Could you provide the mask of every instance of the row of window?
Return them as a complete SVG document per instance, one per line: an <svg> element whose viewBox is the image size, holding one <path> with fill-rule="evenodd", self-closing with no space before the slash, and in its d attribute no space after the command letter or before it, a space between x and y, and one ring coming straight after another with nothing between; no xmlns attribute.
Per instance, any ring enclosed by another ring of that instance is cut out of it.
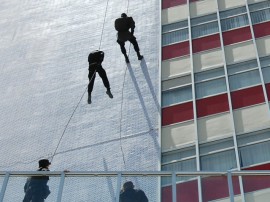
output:
<svg viewBox="0 0 270 202"><path fill-rule="evenodd" d="M247 26L249 25L249 23L246 6L241 7L229 10L223 11L219 13L221 22L221 31L223 32ZM191 35L193 39L209 35L215 34L219 32L218 19L217 14L216 13L208 15L197 17L191 19ZM162 26L162 45L165 46L183 41L189 40L188 21L186 20L174 23ZM270 5L269 1L259 3L250 5L249 6L252 24L256 24L268 21L270 20Z"/></svg>
<svg viewBox="0 0 270 202"><path fill-rule="evenodd" d="M237 168L236 158L233 139L231 138L233 137L217 141L203 144L199 146L201 170L204 171L225 171ZM247 134L237 136L237 140L240 166L243 167L249 167L256 164L261 164L270 161L270 131L268 130ZM162 156L162 171L196 171L196 159L195 146L183 149L172 152L164 153ZM166 185L166 179L162 182Z"/></svg>
<svg viewBox="0 0 270 202"><path fill-rule="evenodd" d="M252 86L261 85L261 80L258 66L257 59L251 60L227 66L228 77L230 90L231 92L242 89L251 87ZM220 94L226 93L227 89L225 77L224 67L221 67L213 69L197 73L196 72L194 76L195 86L195 91L196 99L199 99ZM162 105L163 107L190 101L192 100L192 90L191 79L186 79L188 83L183 86L170 90L162 92ZM262 67L263 78L265 83L270 83L270 56L260 58L261 67ZM180 80L185 80L185 78L181 77ZM184 77L191 77L191 75L187 75L189 76Z"/></svg>

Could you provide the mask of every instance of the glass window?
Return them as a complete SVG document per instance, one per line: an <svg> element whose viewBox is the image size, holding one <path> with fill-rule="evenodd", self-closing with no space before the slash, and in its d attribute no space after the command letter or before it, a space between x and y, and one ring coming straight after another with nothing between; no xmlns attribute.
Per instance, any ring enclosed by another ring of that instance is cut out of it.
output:
<svg viewBox="0 0 270 202"><path fill-rule="evenodd" d="M194 155L194 158L196 154L195 150L195 146L191 147L175 151L171 152L167 152L162 154L162 163L169 163L174 161L178 161L189 157L193 157Z"/></svg>
<svg viewBox="0 0 270 202"><path fill-rule="evenodd" d="M233 169L237 167L235 154L234 149L232 149L230 150L221 152L209 155L203 156L200 158L201 166L201 170L204 171L225 171Z"/></svg>
<svg viewBox="0 0 270 202"><path fill-rule="evenodd" d="M192 38L197 38L203 36L209 35L215 33L216 33L219 31L217 19L217 14L215 13L216 14L212 14L205 16L203 16L191 19L192 31Z"/></svg>
<svg viewBox="0 0 270 202"><path fill-rule="evenodd" d="M266 67L270 66L270 56L265 56L267 57L261 57L260 59L261 67Z"/></svg>
<svg viewBox="0 0 270 202"><path fill-rule="evenodd" d="M225 78L224 73L224 69L222 66L221 68L217 68L215 69L202 72L198 73L195 74L195 80L196 86L195 84L196 93L196 97L197 99L212 95L218 94L227 91Z"/></svg>
<svg viewBox="0 0 270 202"><path fill-rule="evenodd" d="M183 41L188 40L189 37L188 32L188 21L186 20L184 21L178 22L162 26L162 44L163 46L179 42Z"/></svg>
<svg viewBox="0 0 270 202"><path fill-rule="evenodd" d="M247 87L257 85L261 83L260 75L258 70L254 70L246 72L238 74L237 74L230 76L229 75L229 80L230 90L232 91Z"/></svg>
<svg viewBox="0 0 270 202"><path fill-rule="evenodd" d="M228 66L229 83L231 91L236 90L247 87L256 85L261 83L260 75L259 74L257 60L254 59L254 60L247 61L231 65Z"/></svg>
<svg viewBox="0 0 270 202"><path fill-rule="evenodd" d="M265 84L266 83L270 83L270 66L266 67L262 68L262 70Z"/></svg>
<svg viewBox="0 0 270 202"><path fill-rule="evenodd" d="M192 90L191 85L186 86L182 87L173 90L165 91L162 94L162 106L168 106L174 104L183 102L192 100Z"/></svg>
<svg viewBox="0 0 270 202"><path fill-rule="evenodd" d="M221 12L220 11L221 25L222 31L226 31L237 28L245 26L249 24L248 17L246 13L246 7L241 7L239 8L233 9Z"/></svg>
<svg viewBox="0 0 270 202"><path fill-rule="evenodd" d="M263 22L268 21L270 20L270 9L264 9L266 10L255 11L257 12L252 12L251 15L252 23L255 24Z"/></svg>
<svg viewBox="0 0 270 202"><path fill-rule="evenodd" d="M249 5L249 8L250 12L262 9L269 8L270 6L270 2L268 1L263 1L263 2L252 4Z"/></svg>
<svg viewBox="0 0 270 202"><path fill-rule="evenodd" d="M196 97L197 99L206 97L212 95L218 94L227 91L225 78L218 78L220 79L210 80L212 81L203 82L196 84Z"/></svg>
<svg viewBox="0 0 270 202"><path fill-rule="evenodd" d="M258 3L249 5L249 9L251 13L251 19L253 24L259 23L263 22L268 21L270 20L270 2L268 1Z"/></svg>
<svg viewBox="0 0 270 202"><path fill-rule="evenodd" d="M218 77L223 76L224 76L224 67L220 67L222 68L216 68L211 70L200 72L195 74L195 82L199 82L207 80Z"/></svg>
<svg viewBox="0 0 270 202"><path fill-rule="evenodd" d="M239 155L241 166L246 167L246 166L250 166L255 164L259 164L270 161L270 149L269 151L270 145L270 133L269 129L264 131L259 131L255 133L245 134L238 136L237 137L238 144L239 148Z"/></svg>
<svg viewBox="0 0 270 202"><path fill-rule="evenodd" d="M196 171L196 156L195 145L191 147L186 148L179 150L178 150L171 152L167 152L162 154L162 171L174 171L178 172L183 171ZM169 184L171 184L171 177L163 177L162 180L162 185ZM192 177L177 177L177 181L182 181L190 179Z"/></svg>
<svg viewBox="0 0 270 202"><path fill-rule="evenodd" d="M212 142L200 145L200 155L201 169L204 171L226 171L230 169L236 168L236 160L234 146L233 139L231 138L227 138L227 139L219 141Z"/></svg>

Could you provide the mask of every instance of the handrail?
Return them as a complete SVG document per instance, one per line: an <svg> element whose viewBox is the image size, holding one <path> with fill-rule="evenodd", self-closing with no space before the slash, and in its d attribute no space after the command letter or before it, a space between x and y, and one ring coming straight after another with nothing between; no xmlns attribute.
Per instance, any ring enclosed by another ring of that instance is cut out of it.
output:
<svg viewBox="0 0 270 202"><path fill-rule="evenodd" d="M117 176L120 172L123 177L132 176L154 176L167 177L171 177L174 172L166 171L69 171L65 172L65 176L70 176L75 177L73 176L83 177L87 176L92 177L110 177L114 176L117 177ZM64 171L41 171L43 172L37 171L0 171L0 176L4 177L7 172L12 176L41 176L45 175L52 176L61 176L61 175ZM175 172L176 176L180 177L181 176L227 176L228 172L221 172L199 171L195 171L193 172ZM240 176L261 175L270 175L270 169L269 171L265 170L264 171L260 170L255 170L251 171L230 171L233 177L234 176Z"/></svg>

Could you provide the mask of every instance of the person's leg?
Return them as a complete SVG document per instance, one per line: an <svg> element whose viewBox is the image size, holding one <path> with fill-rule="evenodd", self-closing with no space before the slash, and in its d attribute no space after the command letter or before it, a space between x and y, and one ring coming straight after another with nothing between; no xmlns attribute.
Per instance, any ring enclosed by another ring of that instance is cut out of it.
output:
<svg viewBox="0 0 270 202"><path fill-rule="evenodd" d="M126 52L125 46L125 42L123 42L119 40L117 40L117 42L120 46L121 51L124 56L127 63L129 63L129 59Z"/></svg>
<svg viewBox="0 0 270 202"><path fill-rule="evenodd" d="M99 75L102 79L104 85L107 89L106 93L107 93L110 98L113 98L113 96L110 90L110 85L106 72L101 65L100 65L97 70L97 71Z"/></svg>
<svg viewBox="0 0 270 202"><path fill-rule="evenodd" d="M140 60L144 57L140 54L140 50L135 36L134 36L129 40L130 42L131 44L132 42L135 51L136 51L138 59L139 60Z"/></svg>
<svg viewBox="0 0 270 202"><path fill-rule="evenodd" d="M91 70L89 70L88 79L89 77L88 92L88 104L91 104L91 95L93 88L96 74L95 71Z"/></svg>

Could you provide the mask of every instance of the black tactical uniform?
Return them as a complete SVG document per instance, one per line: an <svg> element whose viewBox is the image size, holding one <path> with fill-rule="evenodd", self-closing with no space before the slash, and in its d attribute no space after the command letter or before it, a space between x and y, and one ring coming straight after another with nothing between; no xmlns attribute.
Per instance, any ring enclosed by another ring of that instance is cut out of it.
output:
<svg viewBox="0 0 270 202"><path fill-rule="evenodd" d="M125 43L126 41L130 41L133 45L138 57L138 60L140 60L144 57L140 54L140 50L135 36L134 35L135 23L132 17L126 17L128 16L124 13L122 13L121 16L121 18L116 19L115 22L115 28L118 32L118 36L117 43L120 45L121 51L124 54L126 62L129 63L129 60L126 51L125 47ZM131 29L131 32L128 30Z"/></svg>
<svg viewBox="0 0 270 202"><path fill-rule="evenodd" d="M113 96L110 90L110 85L107 76L106 72L103 68L101 64L103 61L104 57L104 53L105 52L96 50L96 51L91 52L88 57L89 67L89 72L88 76L89 80L88 91L88 104L91 104L91 94L93 89L95 78L95 74L97 71L99 75L102 79L104 85L107 89L106 93L107 93L110 98L113 98Z"/></svg>

